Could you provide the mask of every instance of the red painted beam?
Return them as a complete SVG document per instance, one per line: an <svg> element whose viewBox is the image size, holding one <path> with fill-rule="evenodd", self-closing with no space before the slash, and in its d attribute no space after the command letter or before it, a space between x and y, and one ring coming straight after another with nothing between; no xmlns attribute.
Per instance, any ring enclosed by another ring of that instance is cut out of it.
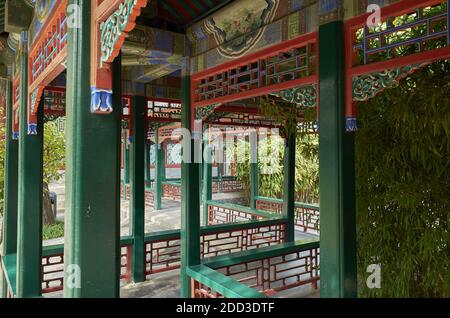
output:
<svg viewBox="0 0 450 318"><path fill-rule="evenodd" d="M349 70L349 75L352 76L375 73L380 71L392 69L408 65L430 63L438 60L450 58L450 45L442 48L422 52L409 55L388 60L379 62L372 63L364 65L353 67Z"/></svg>

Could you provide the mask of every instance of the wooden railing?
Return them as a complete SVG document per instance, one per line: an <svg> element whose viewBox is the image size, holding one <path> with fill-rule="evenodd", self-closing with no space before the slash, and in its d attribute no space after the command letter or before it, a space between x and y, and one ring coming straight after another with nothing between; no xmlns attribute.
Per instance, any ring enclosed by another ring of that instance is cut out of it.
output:
<svg viewBox="0 0 450 318"><path fill-rule="evenodd" d="M247 286L267 295L274 295L281 291L294 288L303 285L311 284L314 289L317 289L317 284L320 279L319 270L319 253L320 245L318 241L301 241L293 243L286 243L259 249L256 253L250 252L244 252L235 254L233 258L217 257L204 262L205 265Z"/></svg>
<svg viewBox="0 0 450 318"><path fill-rule="evenodd" d="M64 271L64 247L63 243L58 245L46 246L43 247L42 256L42 293L45 294L59 291L63 289ZM122 279L129 283L130 282L131 264L131 251L133 243L133 239L130 237L123 237L121 240L121 255L120 262L121 272L120 279Z"/></svg>
<svg viewBox="0 0 450 318"><path fill-rule="evenodd" d="M228 203L224 203L217 201L211 200L204 203L208 205L208 225L219 224L225 224L251 220L260 220L264 219L273 218L274 214L263 211L251 209L251 208L235 204Z"/></svg>
<svg viewBox="0 0 450 318"><path fill-rule="evenodd" d="M220 178L213 178L212 187L213 193L226 193L239 192L243 190L243 186L241 182L234 177L228 176ZM176 201L181 202L181 179L171 178L173 179L167 179L162 182L163 191L162 192L162 197L170 199ZM149 184L150 185L146 185L146 191L145 196L146 204L153 204L154 200L154 180L151 180ZM128 200L130 197L130 190L129 185L122 183L121 188L121 197Z"/></svg>
<svg viewBox="0 0 450 318"><path fill-rule="evenodd" d="M201 258L211 257L239 252L247 250L276 245L285 242L286 218L276 217L262 221L250 221L231 224L217 225L202 227L200 240L201 248ZM145 250L146 276L179 268L180 264L181 251L180 246L180 230L174 230L149 234L145 237Z"/></svg>
<svg viewBox="0 0 450 318"><path fill-rule="evenodd" d="M214 270L207 266L199 265L198 266L188 267L186 271L187 275L191 278L191 294L193 298L263 298L268 297L263 294L238 282L231 278L224 275L219 272Z"/></svg>
<svg viewBox="0 0 450 318"><path fill-rule="evenodd" d="M260 221L251 221L229 224L224 224L202 227L200 240L201 248L201 257L206 258L228 254L280 244L285 242L285 234L287 219L278 216ZM176 269L180 267L181 250L180 245L180 230L174 230L148 234L145 238L145 271L147 278L151 275ZM43 247L42 266L42 294L63 290L64 266L64 245ZM121 256L120 260L121 272L120 278L129 283L131 276L131 254L133 246L133 237L122 237L121 242Z"/></svg>

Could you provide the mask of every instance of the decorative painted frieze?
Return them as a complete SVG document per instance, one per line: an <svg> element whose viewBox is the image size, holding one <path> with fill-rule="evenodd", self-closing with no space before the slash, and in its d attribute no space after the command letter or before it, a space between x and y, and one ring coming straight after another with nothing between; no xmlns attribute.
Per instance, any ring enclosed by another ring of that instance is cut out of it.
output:
<svg viewBox="0 0 450 318"><path fill-rule="evenodd" d="M416 65L409 65L398 68L390 70L386 70L378 73L364 75L358 76L353 78L353 101L365 101L376 96L379 93L383 91L388 88L397 87L401 79L405 78L420 67Z"/></svg>
<svg viewBox="0 0 450 318"><path fill-rule="evenodd" d="M290 89L285 90L279 93L280 97L284 100L288 102L296 104L298 106L311 108L309 107L316 107L317 103L317 94L316 85L315 85L297 87Z"/></svg>
<svg viewBox="0 0 450 318"><path fill-rule="evenodd" d="M105 21L100 24L101 36L101 63L105 62L110 63L112 62L119 52L125 38L125 32L130 32L135 25L134 20L139 14L141 8L147 4L147 0L125 0L120 3L118 7Z"/></svg>
<svg viewBox="0 0 450 318"><path fill-rule="evenodd" d="M205 120L210 117L210 115L214 113L214 111L222 104L211 104L213 105L209 105L202 107L198 107L195 109L196 113L196 119L199 120Z"/></svg>

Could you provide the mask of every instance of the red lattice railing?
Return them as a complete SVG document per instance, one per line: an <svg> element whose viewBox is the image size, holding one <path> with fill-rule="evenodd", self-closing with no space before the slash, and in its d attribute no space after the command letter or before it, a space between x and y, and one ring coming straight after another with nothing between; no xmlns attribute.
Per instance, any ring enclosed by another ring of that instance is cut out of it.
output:
<svg viewBox="0 0 450 318"><path fill-rule="evenodd" d="M147 188L145 191L145 204L148 205L153 205L154 201L154 191L150 189ZM126 199L124 200L129 200L130 198L130 187L127 185L121 184L121 197L124 198Z"/></svg>
<svg viewBox="0 0 450 318"><path fill-rule="evenodd" d="M315 247L305 250L292 252L288 254L266 258L218 268L216 270L230 277L243 284L255 289L268 295L272 295L283 290L290 289L301 285L312 284L313 288L317 289L317 283L320 279L319 272L319 248Z"/></svg>
<svg viewBox="0 0 450 318"><path fill-rule="evenodd" d="M131 282L131 261L132 249L132 245L131 243L129 244L122 244L121 248L120 267L120 279L122 279L129 283Z"/></svg>
<svg viewBox="0 0 450 318"><path fill-rule="evenodd" d="M233 179L227 180L228 179L224 179L221 181L217 180L213 180L212 187L212 192L215 193L219 193L220 191L220 185L221 187L221 191L222 193L226 193L239 192L243 190L243 185L241 184L243 183L238 180Z"/></svg>
<svg viewBox="0 0 450 318"><path fill-rule="evenodd" d="M233 192L238 192L243 190L243 183L238 180L223 180L222 183L222 192L226 193Z"/></svg>
<svg viewBox="0 0 450 318"><path fill-rule="evenodd" d="M215 291L211 288L199 282L192 278L191 279L191 292L192 298L223 298L223 296L216 291Z"/></svg>
<svg viewBox="0 0 450 318"><path fill-rule="evenodd" d="M51 293L63 290L64 270L64 257L63 248L61 245L58 252L49 254L42 257L42 293L45 294ZM131 276L131 255L132 243L121 243L121 255L120 262L121 274L120 279L124 279L129 284Z"/></svg>
<svg viewBox="0 0 450 318"><path fill-rule="evenodd" d="M232 228L221 229L218 226L217 230L213 227L203 228L200 239L201 249L201 257L204 258L233 253L268 246L279 244L285 242L285 237L286 225L285 221L275 220L272 222L255 222L245 228L238 225ZM170 235L164 235L160 238L156 237L149 239L145 246L146 275L149 275L172 270L180 267L180 231L171 231Z"/></svg>
<svg viewBox="0 0 450 318"><path fill-rule="evenodd" d="M180 267L180 234L177 230L172 237L163 238L152 241L146 242L145 247L145 274L148 275L169 271Z"/></svg>
<svg viewBox="0 0 450 318"><path fill-rule="evenodd" d="M59 254L55 255L46 256L42 257L42 293L49 293L61 290L63 289L64 269L64 258L63 254Z"/></svg>
<svg viewBox="0 0 450 318"><path fill-rule="evenodd" d="M181 184L178 184L167 183L163 184L163 197L168 198L175 201L181 201Z"/></svg>
<svg viewBox="0 0 450 318"><path fill-rule="evenodd" d="M262 247L275 245L283 243L285 239L286 223L260 226L255 223L256 226L251 228L220 231L208 234L202 234L201 239L201 253L203 258L212 257L225 254L229 254Z"/></svg>
<svg viewBox="0 0 450 318"><path fill-rule="evenodd" d="M208 225L219 224L225 224L251 220L260 220L265 217L248 209L233 208L233 205L219 205L208 203Z"/></svg>

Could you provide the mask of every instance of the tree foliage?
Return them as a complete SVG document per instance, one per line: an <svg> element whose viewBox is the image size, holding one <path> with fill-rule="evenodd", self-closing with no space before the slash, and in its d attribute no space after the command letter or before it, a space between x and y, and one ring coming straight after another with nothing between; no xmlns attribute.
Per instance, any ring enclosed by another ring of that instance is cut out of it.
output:
<svg viewBox="0 0 450 318"><path fill-rule="evenodd" d="M44 128L43 161L44 160L43 178L44 186L43 193L44 191L44 209L45 210L52 209L47 206L50 204L48 185L52 182L57 181L61 178L59 171L64 169L65 159L65 139L64 132L60 132L55 122L50 121L45 123ZM5 145L5 141L4 137L0 137L0 210L3 214L4 175ZM5 136L5 127L2 120L0 123L0 136ZM3 118L4 109L0 108L0 118ZM54 219L49 222L43 222L46 223L53 223ZM47 213L44 210L44 218Z"/></svg>
<svg viewBox="0 0 450 318"><path fill-rule="evenodd" d="M43 179L43 221L44 225L55 224L55 218L51 204L49 186L50 182L58 181L61 177L60 171L64 170L65 160L65 136L64 132L60 131L55 121L49 121L44 124L43 160L44 164Z"/></svg>
<svg viewBox="0 0 450 318"><path fill-rule="evenodd" d="M356 136L357 233L359 278L367 277L365 271L368 265L374 263L381 264L382 284L381 289L368 289L364 280L360 281L360 296L383 297L448 297L450 277L449 221L450 201L450 63L446 61L432 64L419 70L401 82L398 88L387 90L369 101L359 105L359 119L361 127Z"/></svg>
<svg viewBox="0 0 450 318"><path fill-rule="evenodd" d="M297 201L301 202L314 203L318 202L319 189L318 158L318 135L298 135L297 139L296 150L295 192ZM272 137L272 138L262 140L258 143L259 195L275 198L281 198L284 191L284 146L285 140L279 137ZM250 191L250 178L249 143L242 141L236 146L239 148L236 152L245 154L245 160L237 165L237 177L244 185L246 196L249 197Z"/></svg>
<svg viewBox="0 0 450 318"><path fill-rule="evenodd" d="M44 183L50 184L52 182L60 180L61 176L59 171L64 170L65 160L65 135L63 131L60 131L55 121L47 121L44 126L44 133L43 156L44 166L43 179Z"/></svg>

